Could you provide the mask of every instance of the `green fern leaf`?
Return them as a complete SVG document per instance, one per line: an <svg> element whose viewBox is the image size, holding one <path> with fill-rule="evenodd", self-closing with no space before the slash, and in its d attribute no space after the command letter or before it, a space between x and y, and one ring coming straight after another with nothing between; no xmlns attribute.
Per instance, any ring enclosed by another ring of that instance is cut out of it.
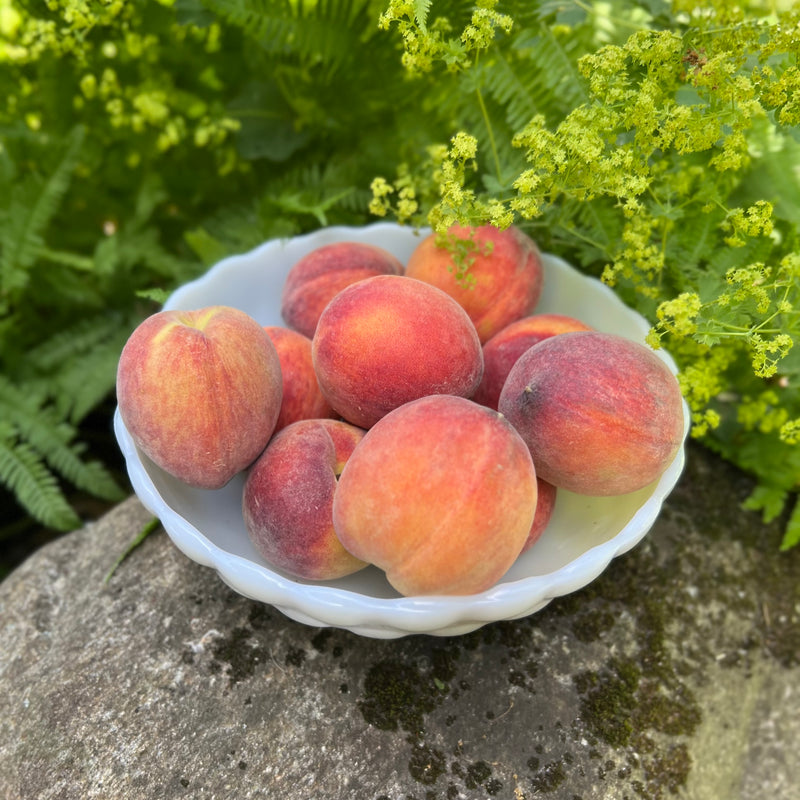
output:
<svg viewBox="0 0 800 800"><path fill-rule="evenodd" d="M431 8L432 0L414 0L414 15L417 23L423 32L427 32L427 20L430 9Z"/></svg>
<svg viewBox="0 0 800 800"><path fill-rule="evenodd" d="M770 486L759 484L745 500L742 505L745 509L762 512L762 517L765 523L769 523L778 517L783 510L788 498L788 493L784 488Z"/></svg>
<svg viewBox="0 0 800 800"><path fill-rule="evenodd" d="M363 13L367 6L367 0L240 0L202 0L205 6L227 22L241 28L267 52L284 56L293 55L307 65L322 62L332 69L340 62L353 56L362 33L354 23L360 15L374 23L371 17Z"/></svg>
<svg viewBox="0 0 800 800"><path fill-rule="evenodd" d="M718 247L719 235L719 227L724 217L724 211L717 210L706 213L698 213L696 209L692 209L692 213L685 215L678 220L667 240L665 264L676 280L690 281L697 287L704 283L704 276L708 274L704 268L708 259L713 256Z"/></svg>
<svg viewBox="0 0 800 800"><path fill-rule="evenodd" d="M21 387L16 387L0 376L0 407L3 411L6 429L22 442L18 447L22 447L31 458L35 457L77 487L103 499L118 500L123 496L122 491L105 468L97 462L84 462L80 457L86 446L72 443L77 433L75 428L61 420L53 407L33 404L26 400L28 393ZM17 496L21 504L27 505L23 496Z"/></svg>
<svg viewBox="0 0 800 800"><path fill-rule="evenodd" d="M28 352L26 361L28 368L25 373L25 377L32 377L36 374L47 373L55 373L66 361L89 352L113 336L125 323L118 314L100 314L79 320L67 328L63 328L50 336Z"/></svg>
<svg viewBox="0 0 800 800"><path fill-rule="evenodd" d="M796 496L794 508L791 513L781 543L780 548L783 552L799 545L800 545L800 500Z"/></svg>
<svg viewBox="0 0 800 800"><path fill-rule="evenodd" d="M28 281L28 269L35 261L40 250L44 246L43 233L59 207L71 180L72 174L78 161L84 137L83 126L76 126L68 136L65 150L57 167L44 181L33 175L29 176L16 188L2 231L2 249L0 253L0 289L6 294L24 287Z"/></svg>
<svg viewBox="0 0 800 800"><path fill-rule="evenodd" d="M80 519L67 502L53 474L45 465L41 456L27 443L17 441L9 424L3 423L0 427L0 482L13 493L21 506L34 518L48 527L59 530L70 530L80 526Z"/></svg>
<svg viewBox="0 0 800 800"><path fill-rule="evenodd" d="M580 105L588 100L585 83L576 66L577 57L583 53L579 39L562 39L555 36L549 28L543 26L519 31L508 57L499 58L487 76L489 89L506 110L508 122L514 130L519 130L536 114L542 113L550 120L560 120L568 110Z"/></svg>
<svg viewBox="0 0 800 800"><path fill-rule="evenodd" d="M99 343L89 350L70 359L55 377L56 395L60 402L55 408L76 426L114 390L116 369L120 354L129 334L129 328L120 328L109 338Z"/></svg>

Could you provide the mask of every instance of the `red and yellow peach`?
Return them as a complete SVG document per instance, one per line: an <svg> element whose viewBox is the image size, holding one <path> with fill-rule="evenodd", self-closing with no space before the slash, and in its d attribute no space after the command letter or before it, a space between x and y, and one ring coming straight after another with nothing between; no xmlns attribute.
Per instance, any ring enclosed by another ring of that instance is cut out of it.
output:
<svg viewBox="0 0 800 800"><path fill-rule="evenodd" d="M313 367L311 348L311 339L293 330L278 326L267 326L265 329L276 349L280 362L283 381L283 397L280 411L275 428L275 434L293 422L308 419L336 418L336 414L330 406L320 390Z"/></svg>
<svg viewBox="0 0 800 800"><path fill-rule="evenodd" d="M483 591L498 581L516 559L530 535L537 504L537 480L530 454L520 436L500 414L464 398L448 395L433 395L408 403L387 414L368 431L344 467L334 499L333 510L334 527L343 546L355 556L383 569L391 585L403 595L465 595Z"/></svg>
<svg viewBox="0 0 800 800"><path fill-rule="evenodd" d="M518 228L513 226L503 230L487 225L471 228L457 225L450 228L447 235L463 241L473 240L474 250L468 257L471 261L465 276L461 276L450 249L439 245L436 233L429 235L417 246L406 264L406 275L432 284L443 290L459 302L472 320L483 344L509 324L533 311L540 297L543 283L543 267L539 251L532 239Z"/></svg>
<svg viewBox="0 0 800 800"><path fill-rule="evenodd" d="M510 324L497 333L483 345L484 365L483 378L473 398L477 402L496 410L501 391L511 369L521 355L532 346L552 336L571 331L591 330L590 326L575 318L553 313L542 313L522 318Z"/></svg>
<svg viewBox="0 0 800 800"><path fill-rule="evenodd" d="M343 549L334 531L332 519L333 500L339 476L345 464L364 435L364 431L344 422L327 419L299 421L288 426L274 436L265 450L249 470L243 490L242 507L245 526L255 547L268 562L292 575L311 580L335 579L355 572L367 565Z"/></svg>
<svg viewBox="0 0 800 800"><path fill-rule="evenodd" d="M384 248L360 242L345 241L328 244L315 249L299 260L292 266L284 283L281 299L281 314L284 322L291 328L312 339L320 315L330 300L344 288L362 279L382 274L401 275L404 270L402 262Z"/></svg>
<svg viewBox="0 0 800 800"><path fill-rule="evenodd" d="M120 415L135 444L159 467L190 486L211 489L222 488L235 474L249 466L265 448L275 428L282 402L282 380L279 357L265 329L245 312L224 305L185 311L162 311L148 317L132 333L122 351L118 365L116 384Z"/></svg>
<svg viewBox="0 0 800 800"><path fill-rule="evenodd" d="M563 333L545 340L526 351L513 366L500 396L498 410L511 422L528 445L539 476L558 487L581 494L599 496L619 495L638 490L656 480L672 461L683 440L684 418L681 392L676 377L651 348L620 336L593 331Z"/></svg>
<svg viewBox="0 0 800 800"><path fill-rule="evenodd" d="M481 346L474 327L463 308L447 294L429 284L408 277L387 275L367 278L344 289L330 302L321 315L312 343L313 364L321 390L334 410L349 422L367 429L388 412L410 401L432 394L472 395L480 382L483 366Z"/></svg>

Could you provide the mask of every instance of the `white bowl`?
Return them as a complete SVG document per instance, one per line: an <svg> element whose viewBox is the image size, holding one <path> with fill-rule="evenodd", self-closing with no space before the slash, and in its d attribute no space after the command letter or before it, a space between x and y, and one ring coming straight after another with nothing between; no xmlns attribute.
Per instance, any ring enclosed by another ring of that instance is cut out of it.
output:
<svg viewBox="0 0 800 800"><path fill-rule="evenodd" d="M586 497L560 490L552 519L538 543L520 558L494 587L477 595L452 597L432 596L402 597L389 585L381 571L373 567L336 581L314 582L294 578L267 564L250 542L241 514L242 473L222 489L213 491L190 488L165 473L137 449L116 410L114 426L134 490L143 504L160 520L174 544L192 560L216 569L223 580L241 595L273 605L290 618L314 626L334 626L375 638L394 638L410 634L456 635L466 633L493 621L521 618L539 610L554 598L575 591L595 579L613 559L638 543L652 526L667 495L674 487L684 466L683 447L658 481L637 492L617 497ZM164 308L189 310L215 304L231 305L247 312L263 325L281 325L280 300L283 282L291 266L303 255L324 244L345 240L377 244L405 262L426 232L382 222L363 228L333 227L287 240L272 240L243 255L226 258L200 278L174 291ZM545 255L545 288L536 312L557 312L578 318L597 329L643 342L649 326L645 319L629 308L605 285L580 273L556 257ZM656 351L675 373L675 364L666 352ZM689 413L684 404L685 436L689 431Z"/></svg>

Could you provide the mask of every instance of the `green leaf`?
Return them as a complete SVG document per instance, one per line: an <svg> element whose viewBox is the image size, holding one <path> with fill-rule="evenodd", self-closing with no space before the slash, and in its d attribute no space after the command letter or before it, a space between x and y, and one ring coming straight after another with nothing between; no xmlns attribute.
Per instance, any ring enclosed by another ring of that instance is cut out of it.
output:
<svg viewBox="0 0 800 800"><path fill-rule="evenodd" d="M761 511L764 522L768 523L778 517L785 507L788 495L788 491L778 488L761 484L759 484L743 503L743 508L755 511Z"/></svg>
<svg viewBox="0 0 800 800"><path fill-rule="evenodd" d="M113 501L122 499L124 494L107 469L96 461L84 462L81 457L86 445L73 443L77 433L76 429L59 418L54 408L29 401L24 390L15 386L0 376L0 408L3 412L9 435L23 440L18 449L28 456L46 464L77 487L85 490L97 497ZM48 484L55 489L56 484L54 479ZM44 470L37 475L44 477ZM19 498L25 504L24 496Z"/></svg>
<svg viewBox="0 0 800 800"><path fill-rule="evenodd" d="M423 33L427 33L427 20L432 2L432 0L413 0L414 16L417 23Z"/></svg>
<svg viewBox="0 0 800 800"><path fill-rule="evenodd" d="M136 292L136 296L143 299L153 301L162 307L172 292L156 287L152 288L139 290Z"/></svg>
<svg viewBox="0 0 800 800"><path fill-rule="evenodd" d="M22 507L33 517L44 525L57 530L70 530L80 526L80 518L69 505L59 488L56 479L43 462L43 458L27 443L17 441L10 426L4 423L0 431L0 482L12 492Z"/></svg>
<svg viewBox="0 0 800 800"><path fill-rule="evenodd" d="M33 175L27 176L25 182L17 186L12 198L12 204L3 226L0 239L0 288L5 293L24 288L28 279L27 270L34 262L43 244L43 233L56 212L68 187L74 170L77 165L86 130L81 126L76 126L67 137L61 161L53 172L44 181Z"/></svg>
<svg viewBox="0 0 800 800"><path fill-rule="evenodd" d="M104 582L107 584L113 575L119 567L146 539L151 534L160 526L160 519L154 518L143 526L142 528L125 550L116 560L104 578Z"/></svg>
<svg viewBox="0 0 800 800"><path fill-rule="evenodd" d="M786 551L800 544L800 500L796 496L795 505L788 521L780 547L781 551Z"/></svg>

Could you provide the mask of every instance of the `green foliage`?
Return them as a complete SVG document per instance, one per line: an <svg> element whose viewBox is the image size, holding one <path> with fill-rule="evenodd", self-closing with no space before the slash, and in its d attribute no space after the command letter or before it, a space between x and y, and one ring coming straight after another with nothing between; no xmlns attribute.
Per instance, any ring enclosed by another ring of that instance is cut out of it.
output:
<svg viewBox="0 0 800 800"><path fill-rule="evenodd" d="M275 236L288 236L328 224L368 223L369 183L375 170L390 170L399 154L446 135L446 126L433 115L421 121L406 114L408 107L423 106L424 89L404 82L396 45L376 26L381 7L370 0L98 0L50 0L46 3L0 0L0 367L3 379L0 395L0 482L28 513L49 527L70 528L81 522L66 498L76 488L111 501L125 491L89 449L83 427L92 411L113 396L116 366L121 348L135 325L158 307L170 290L200 273L206 265Z"/></svg>
<svg viewBox="0 0 800 800"><path fill-rule="evenodd" d="M547 249L603 279L653 323L651 341L675 355L699 439L759 479L748 507L770 517L787 514L785 547L800 541L800 447L800 393L798 221L800 217L800 89L798 13L788 4L623 0L594 4L576 0L52 0L0 0L0 429L0 481L30 513L58 528L77 524L63 493L70 484L108 498L121 491L82 441L82 422L112 394L117 356L132 328L176 287L229 253L328 224L363 224L381 215L443 231L453 222L519 224ZM463 253L463 279L469 280L469 254Z"/></svg>
<svg viewBox="0 0 800 800"><path fill-rule="evenodd" d="M582 3L501 4L514 23L488 27L476 50L466 49L472 23L446 24L450 3L434 3L423 28L405 2L392 0L385 16L404 40L406 66L418 80L448 82L455 125L449 142L430 148L428 157L402 164L397 180L374 180L372 211L445 231L453 222L519 224L544 246L600 277L652 322L651 345L668 347L680 365L680 380L694 419L693 435L759 479L759 486L746 506L773 518L795 503L800 480L800 351L794 347L800 330L800 144L799 12L715 3L705 8L690 2L614 2L595 7ZM785 548L800 541L800 507L796 506L786 526ZM476 6L495 20L497 1L486 0ZM448 30L447 46L435 31Z"/></svg>

